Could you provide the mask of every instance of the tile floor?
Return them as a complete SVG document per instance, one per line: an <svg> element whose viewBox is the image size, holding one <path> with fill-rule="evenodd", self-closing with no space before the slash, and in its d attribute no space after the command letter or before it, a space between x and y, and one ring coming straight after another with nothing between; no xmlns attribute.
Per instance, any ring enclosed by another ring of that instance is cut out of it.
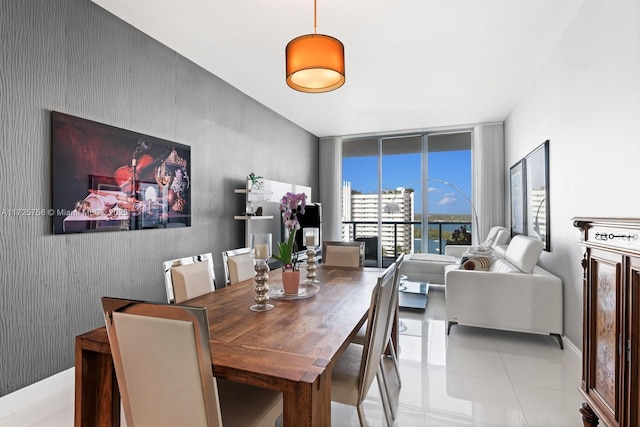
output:
<svg viewBox="0 0 640 427"><path fill-rule="evenodd" d="M582 425L578 409L582 399L577 389L580 378L580 361L577 354L566 346L564 350L560 350L555 339L548 337L454 326L447 337L444 310L444 288L433 285L429 291L429 300L426 312L401 311L400 359L402 386L396 395L398 412L394 426L409 427L515 426L526 427L570 427ZM42 401L8 418L0 420L0 427L73 426L73 390L69 389ZM364 410L368 424L373 427L384 425L378 389L374 383L365 401ZM332 407L332 425L339 427L359 426L355 408L334 403Z"/></svg>

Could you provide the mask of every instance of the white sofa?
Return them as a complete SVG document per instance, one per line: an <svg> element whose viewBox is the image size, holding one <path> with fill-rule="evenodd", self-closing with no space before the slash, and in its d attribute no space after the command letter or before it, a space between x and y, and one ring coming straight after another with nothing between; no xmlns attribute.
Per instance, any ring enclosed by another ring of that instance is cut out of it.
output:
<svg viewBox="0 0 640 427"><path fill-rule="evenodd" d="M515 236L504 252L504 259L495 257L488 271L468 270L461 269L459 265L450 265L445 268L445 291L447 326L448 335L453 325L462 325L548 335L556 337L561 348L563 348L562 338L563 328L563 292L561 279L538 266L537 262L543 247L542 242L523 236Z"/></svg>
<svg viewBox="0 0 640 427"><path fill-rule="evenodd" d="M416 281L426 281L433 284L445 284L444 274L446 266L460 263L462 255L471 247L467 245L447 245L445 248L445 254L412 254L405 258L400 270L402 274L406 275L409 280ZM506 245L509 240L509 233L504 227L496 226L491 228L485 240L481 245L494 249L501 246Z"/></svg>

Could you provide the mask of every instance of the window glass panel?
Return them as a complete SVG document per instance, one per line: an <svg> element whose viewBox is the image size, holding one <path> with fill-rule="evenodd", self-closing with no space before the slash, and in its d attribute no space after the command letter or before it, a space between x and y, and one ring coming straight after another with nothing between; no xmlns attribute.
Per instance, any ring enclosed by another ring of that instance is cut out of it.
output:
<svg viewBox="0 0 640 427"><path fill-rule="evenodd" d="M428 242L428 252L433 253L444 253L444 247L448 244L471 244L471 191L472 187L471 178L471 136L470 132L428 136L428 216L429 221Z"/></svg>
<svg viewBox="0 0 640 427"><path fill-rule="evenodd" d="M401 252L420 252L443 253L445 244L464 243L471 232L471 134L468 130L455 133L407 135L388 137L343 140L343 240L364 240L366 244L367 259L375 259L378 265L387 266ZM428 231L424 239L422 230L428 221ZM426 138L427 153L422 152L423 142ZM423 208L428 209L428 214L423 216Z"/></svg>
<svg viewBox="0 0 640 427"><path fill-rule="evenodd" d="M373 139L343 141L343 148L342 173L343 179L343 200L342 217L343 225L342 240L347 241L352 241L357 237L378 236L378 212L377 208L378 198L378 139ZM357 224L350 223L351 221L358 222Z"/></svg>
<svg viewBox="0 0 640 427"><path fill-rule="evenodd" d="M381 239L382 249L382 256L394 259L400 252L411 253L415 251L416 228L413 222L421 220L421 202L422 198L421 171L421 153L422 139L420 135L397 138L388 138L382 139L382 186L381 203L382 235ZM421 246L418 242L417 252L421 252Z"/></svg>

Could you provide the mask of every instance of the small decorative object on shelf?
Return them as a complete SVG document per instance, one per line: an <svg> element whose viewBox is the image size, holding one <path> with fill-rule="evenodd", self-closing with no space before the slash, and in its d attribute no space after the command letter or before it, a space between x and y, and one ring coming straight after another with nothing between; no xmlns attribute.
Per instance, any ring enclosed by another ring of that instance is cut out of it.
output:
<svg viewBox="0 0 640 427"><path fill-rule="evenodd" d="M319 243L319 228L304 228L304 237L305 245L307 248L306 252L307 258L307 273L305 283L320 283L316 278L316 269L317 269L315 256L316 254L316 248Z"/></svg>
<svg viewBox="0 0 640 427"><path fill-rule="evenodd" d="M295 194L288 191L281 199L279 209L282 213L283 224L288 233L286 242L278 242L278 254L274 254L273 258L279 261L282 265L283 270L282 274L283 280L283 284L286 294L297 294L299 283L299 270L297 264L297 251L295 251L295 235L300 226L297 214L303 215L305 211L306 201L307 195L304 193Z"/></svg>
<svg viewBox="0 0 640 427"><path fill-rule="evenodd" d="M262 188L263 182L263 178L262 176L258 176L253 172L251 172L247 177L247 186L248 190L258 190Z"/></svg>
<svg viewBox="0 0 640 427"><path fill-rule="evenodd" d="M270 233L256 233L250 235L250 244L252 257L256 260L254 268L256 273L255 278L256 284L255 289L256 295L255 300L256 304L250 306L250 310L258 312L267 311L274 308L273 304L269 304L269 286L267 283L268 278L269 266L267 262L271 257L272 237Z"/></svg>

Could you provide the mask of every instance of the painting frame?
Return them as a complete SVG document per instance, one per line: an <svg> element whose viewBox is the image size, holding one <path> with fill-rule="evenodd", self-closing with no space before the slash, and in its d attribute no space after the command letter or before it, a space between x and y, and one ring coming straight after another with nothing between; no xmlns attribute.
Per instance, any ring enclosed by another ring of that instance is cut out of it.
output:
<svg viewBox="0 0 640 427"><path fill-rule="evenodd" d="M526 171L525 162L522 158L510 168L510 180L511 220L511 236L526 234L526 204L525 191L526 193L525 181Z"/></svg>
<svg viewBox="0 0 640 427"><path fill-rule="evenodd" d="M543 242L545 251L550 251L550 218L549 195L549 140L546 140L532 151L523 159L525 164L525 213L526 235L537 239Z"/></svg>

